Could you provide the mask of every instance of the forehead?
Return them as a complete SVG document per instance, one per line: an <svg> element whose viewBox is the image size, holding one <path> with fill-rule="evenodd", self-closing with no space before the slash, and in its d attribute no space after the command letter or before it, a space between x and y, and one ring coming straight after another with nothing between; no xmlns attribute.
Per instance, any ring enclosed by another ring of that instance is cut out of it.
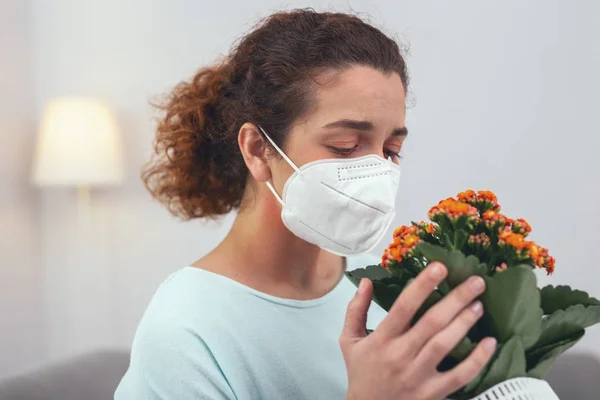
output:
<svg viewBox="0 0 600 400"><path fill-rule="evenodd" d="M405 112L405 90L398 73L385 74L371 67L356 66L340 72L325 74L317 79L316 92L317 106L310 118L317 124L325 124L334 119L351 119L372 121L375 126L385 129L404 126Z"/></svg>

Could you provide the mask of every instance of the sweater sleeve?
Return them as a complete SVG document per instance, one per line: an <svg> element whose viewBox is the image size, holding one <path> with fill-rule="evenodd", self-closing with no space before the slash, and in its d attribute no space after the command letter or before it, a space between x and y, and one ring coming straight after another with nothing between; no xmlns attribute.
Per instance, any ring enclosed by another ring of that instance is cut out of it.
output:
<svg viewBox="0 0 600 400"><path fill-rule="evenodd" d="M115 400L132 400L136 399L155 400L234 400L236 397L212 352L203 339L191 331L177 324L155 321L149 325L141 325L133 342L130 365L115 393Z"/></svg>

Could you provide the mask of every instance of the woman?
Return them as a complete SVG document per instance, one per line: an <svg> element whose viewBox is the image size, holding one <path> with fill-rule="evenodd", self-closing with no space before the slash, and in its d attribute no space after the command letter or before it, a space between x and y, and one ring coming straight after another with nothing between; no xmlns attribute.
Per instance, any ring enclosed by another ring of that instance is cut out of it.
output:
<svg viewBox="0 0 600 400"><path fill-rule="evenodd" d="M444 278L447 269L441 264L431 264L405 291L388 314L371 301L373 290L370 280L363 281L357 291L344 276L344 270L377 262L363 254L379 242L392 220L399 177L399 154L407 133L405 123L406 65L395 42L355 16L301 10L274 14L243 38L221 64L201 69L191 81L178 85L166 102L156 138L157 155L142 174L151 193L176 215L185 218L212 218L240 209L230 232L218 247L185 269L175 272L159 287L140 324L133 343L130 367L116 391L115 399L352 399L442 399L474 378L489 359L496 345L491 337L481 342L466 361L450 371L439 373L435 368L482 314L481 305L474 299L485 290L480 277L467 282L429 311L415 326L410 326L411 318L432 289ZM365 327L377 329L367 337Z"/></svg>

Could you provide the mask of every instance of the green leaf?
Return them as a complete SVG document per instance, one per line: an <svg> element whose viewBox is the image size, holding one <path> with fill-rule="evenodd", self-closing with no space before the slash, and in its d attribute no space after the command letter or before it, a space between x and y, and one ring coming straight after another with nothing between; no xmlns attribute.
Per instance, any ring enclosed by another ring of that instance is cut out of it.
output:
<svg viewBox="0 0 600 400"><path fill-rule="evenodd" d="M586 328L591 326L600 322L600 305L584 306L583 303L568 307L564 310L557 310L542 321L542 332L534 347L527 352L528 374L533 377L543 377L548 371L557 357L575 344L584 334Z"/></svg>
<svg viewBox="0 0 600 400"><path fill-rule="evenodd" d="M536 287L536 278L531 266L522 265L511 268L486 279L487 288L481 297L485 312L480 324L486 332L497 338L501 342L507 342L512 336L519 336L525 349L529 349L538 339L541 333L543 312L540 306L540 294Z"/></svg>
<svg viewBox="0 0 600 400"><path fill-rule="evenodd" d="M438 261L443 263L448 269L448 275L446 281L452 289L472 275L486 276L487 269L485 264L479 262L478 257L471 255L467 257L461 252L457 250L447 250L439 246L424 242L417 244L417 249L429 262Z"/></svg>
<svg viewBox="0 0 600 400"><path fill-rule="evenodd" d="M462 229L460 229L455 232L454 237L454 248L461 250L467 241L469 234L468 232Z"/></svg>
<svg viewBox="0 0 600 400"><path fill-rule="evenodd" d="M568 308L565 310L558 310L543 320L541 325L542 329L541 335L535 344L535 349L564 340L578 333L577 332L600 322L600 306L591 306L587 307L580 304Z"/></svg>
<svg viewBox="0 0 600 400"><path fill-rule="evenodd" d="M527 354L527 376L534 378L542 379L551 368L556 359L562 354L577 343L583 336L585 332L584 330L580 330L574 335L569 338L553 344L537 349L531 354Z"/></svg>
<svg viewBox="0 0 600 400"><path fill-rule="evenodd" d="M346 276L357 286L362 278L367 278L372 281L374 290L373 295L373 300L385 310L388 311L396 299L402 291L411 277L407 275L393 275L379 265L373 265L365 268L361 268L345 272Z"/></svg>
<svg viewBox="0 0 600 400"><path fill-rule="evenodd" d="M441 261L445 259L448 254L448 250L447 250L440 246L425 242L421 242L416 246L416 250L421 253L424 257L428 259L429 262L437 261Z"/></svg>
<svg viewBox="0 0 600 400"><path fill-rule="evenodd" d="M364 268L360 268L345 272L346 276L357 286L362 278L368 278L371 280L378 280L384 278L390 277L393 275L380 265L371 265Z"/></svg>
<svg viewBox="0 0 600 400"><path fill-rule="evenodd" d="M555 286L550 285L545 287L541 290L541 304L545 314L551 314L558 310L564 310L571 306L579 304L586 306L593 306L600 305L600 300L589 296L587 292L571 289L571 286Z"/></svg>
<svg viewBox="0 0 600 400"><path fill-rule="evenodd" d="M526 376L526 363L524 347L521 339L517 336L513 336L504 344L499 346L497 359L493 360L485 376L475 391L475 395L480 394L499 383L509 379Z"/></svg>
<svg viewBox="0 0 600 400"><path fill-rule="evenodd" d="M374 282L373 302L374 301L385 310L389 311L397 298L400 295L404 288L404 286L393 284L388 285L383 282Z"/></svg>

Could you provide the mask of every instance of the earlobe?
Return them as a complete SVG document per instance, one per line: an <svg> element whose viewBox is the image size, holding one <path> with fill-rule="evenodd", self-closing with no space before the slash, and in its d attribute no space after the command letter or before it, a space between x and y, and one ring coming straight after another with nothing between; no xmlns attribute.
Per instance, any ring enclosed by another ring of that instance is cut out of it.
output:
<svg viewBox="0 0 600 400"><path fill-rule="evenodd" d="M238 144L246 165L250 173L257 182L268 182L271 178L271 172L267 160L267 155L268 147L257 126L248 122L243 124L238 133Z"/></svg>

